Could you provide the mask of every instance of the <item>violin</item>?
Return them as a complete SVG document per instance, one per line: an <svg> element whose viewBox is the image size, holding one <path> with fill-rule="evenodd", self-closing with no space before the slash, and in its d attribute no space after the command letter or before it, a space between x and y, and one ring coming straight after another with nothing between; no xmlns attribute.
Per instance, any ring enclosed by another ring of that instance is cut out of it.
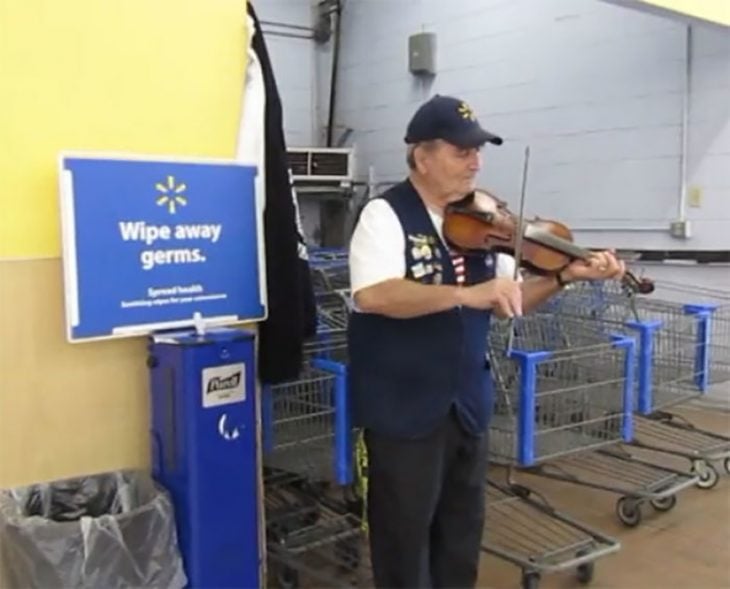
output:
<svg viewBox="0 0 730 589"><path fill-rule="evenodd" d="M462 201L446 206L443 227L444 237L450 245L465 255L490 250L514 255L517 248L519 220L510 212L505 202L483 189L477 189ZM576 259L587 260L592 257L592 252L575 244L571 230L565 225L557 221L536 218L523 223L520 265L537 274L551 275L559 272ZM654 291L654 284L650 279L637 277L627 270L622 279L623 286L641 294L649 294Z"/></svg>

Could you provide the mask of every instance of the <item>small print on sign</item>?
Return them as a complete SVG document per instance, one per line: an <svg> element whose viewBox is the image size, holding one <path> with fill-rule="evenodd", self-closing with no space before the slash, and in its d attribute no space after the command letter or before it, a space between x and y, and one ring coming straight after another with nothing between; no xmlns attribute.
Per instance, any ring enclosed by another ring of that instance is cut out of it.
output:
<svg viewBox="0 0 730 589"><path fill-rule="evenodd" d="M206 368L202 372L202 403L204 408L213 407L246 401L245 380L245 363L239 363Z"/></svg>

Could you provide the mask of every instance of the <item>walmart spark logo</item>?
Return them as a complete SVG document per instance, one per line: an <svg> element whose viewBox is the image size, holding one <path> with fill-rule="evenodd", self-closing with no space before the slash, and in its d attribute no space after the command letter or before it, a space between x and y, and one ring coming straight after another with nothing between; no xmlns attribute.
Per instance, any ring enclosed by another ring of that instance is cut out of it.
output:
<svg viewBox="0 0 730 589"><path fill-rule="evenodd" d="M175 214L178 205L184 207L187 203L187 199L184 193L187 187L184 183L177 184L173 176L168 176L166 184L158 183L154 186L160 194L155 202L159 206L166 206L171 214Z"/></svg>

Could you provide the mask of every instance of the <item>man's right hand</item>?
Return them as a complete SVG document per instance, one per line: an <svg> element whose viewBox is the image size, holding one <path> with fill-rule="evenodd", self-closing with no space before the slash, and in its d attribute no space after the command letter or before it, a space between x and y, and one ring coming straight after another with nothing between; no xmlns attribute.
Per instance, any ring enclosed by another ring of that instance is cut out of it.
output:
<svg viewBox="0 0 730 589"><path fill-rule="evenodd" d="M511 278L499 277L482 283L462 288L461 299L464 306L480 309L493 309L498 315L506 317L522 316L522 290L519 282Z"/></svg>

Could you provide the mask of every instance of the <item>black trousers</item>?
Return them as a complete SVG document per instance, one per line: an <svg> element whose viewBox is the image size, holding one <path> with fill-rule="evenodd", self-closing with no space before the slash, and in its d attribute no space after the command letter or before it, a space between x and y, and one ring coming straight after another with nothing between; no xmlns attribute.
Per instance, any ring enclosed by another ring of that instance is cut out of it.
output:
<svg viewBox="0 0 730 589"><path fill-rule="evenodd" d="M487 437L478 438L465 434L452 411L439 427L426 437L413 440L397 439L366 431L364 437L368 453L368 511L371 557L376 587L384 589L399 588L472 588L476 584L485 511L485 479L487 467Z"/></svg>

